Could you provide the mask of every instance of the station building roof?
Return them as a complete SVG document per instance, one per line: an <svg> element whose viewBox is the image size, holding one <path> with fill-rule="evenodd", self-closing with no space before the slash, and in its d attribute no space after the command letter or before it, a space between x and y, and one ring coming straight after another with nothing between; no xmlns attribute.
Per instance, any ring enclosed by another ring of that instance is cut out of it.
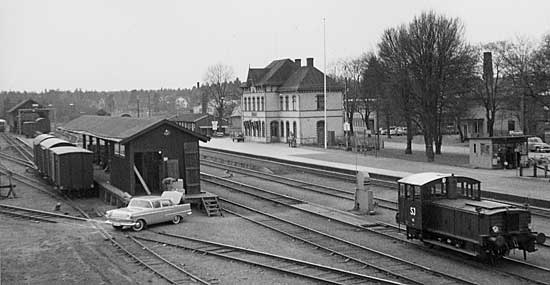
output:
<svg viewBox="0 0 550 285"><path fill-rule="evenodd" d="M181 131L196 137L203 142L207 142L210 138L180 126L164 117L148 118L116 117L105 116L83 115L65 124L59 129L74 133L87 135L110 141L118 142L123 144L134 139L163 124L167 124Z"/></svg>

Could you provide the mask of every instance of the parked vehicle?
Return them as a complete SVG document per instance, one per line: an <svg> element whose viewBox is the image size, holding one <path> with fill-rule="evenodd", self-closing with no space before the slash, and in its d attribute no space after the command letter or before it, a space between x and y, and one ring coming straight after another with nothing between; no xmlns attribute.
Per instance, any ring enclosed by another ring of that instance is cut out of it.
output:
<svg viewBox="0 0 550 285"><path fill-rule="evenodd" d="M539 137L529 137L528 140L528 147L529 151L534 152L550 152L550 145L542 141L543 140Z"/></svg>
<svg viewBox="0 0 550 285"><path fill-rule="evenodd" d="M213 135L215 137L224 137L225 134L222 132L214 132Z"/></svg>
<svg viewBox="0 0 550 285"><path fill-rule="evenodd" d="M396 127L396 135L400 136L402 135L406 135L407 133L407 127Z"/></svg>
<svg viewBox="0 0 550 285"><path fill-rule="evenodd" d="M396 216L397 223L406 225L407 239L418 239L429 245L433 245L471 255L492 260L505 256L513 249L523 250L524 253L537 251L536 244L543 244L546 239L545 234L535 232L530 228L531 216L529 208L481 199L481 182L469 177L427 172L413 174L398 180L398 212Z"/></svg>
<svg viewBox="0 0 550 285"><path fill-rule="evenodd" d="M116 229L121 229L124 227L130 227L135 231L141 231L148 225L171 221L173 224L179 224L185 215L192 215L190 203L180 204L183 192L173 191L164 191L161 196L144 196L132 198L127 207L107 211L105 216L108 220L106 221Z"/></svg>
<svg viewBox="0 0 550 285"><path fill-rule="evenodd" d="M235 142L235 141L240 142L244 142L244 135L242 133L238 133L240 134L237 134L232 137L232 141Z"/></svg>

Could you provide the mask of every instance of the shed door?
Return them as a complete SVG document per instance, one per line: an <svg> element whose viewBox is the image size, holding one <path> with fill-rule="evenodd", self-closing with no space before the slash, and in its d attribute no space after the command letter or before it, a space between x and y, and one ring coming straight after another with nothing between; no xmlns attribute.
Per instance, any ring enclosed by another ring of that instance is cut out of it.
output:
<svg viewBox="0 0 550 285"><path fill-rule="evenodd" d="M198 140L191 142L184 142L184 165L185 177L184 184L187 194L196 194L200 193L200 168Z"/></svg>

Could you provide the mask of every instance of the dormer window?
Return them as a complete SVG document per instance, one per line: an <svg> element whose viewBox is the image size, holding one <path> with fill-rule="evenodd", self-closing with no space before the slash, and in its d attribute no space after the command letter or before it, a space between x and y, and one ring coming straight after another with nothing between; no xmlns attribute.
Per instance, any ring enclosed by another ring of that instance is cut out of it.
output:
<svg viewBox="0 0 550 285"><path fill-rule="evenodd" d="M252 93L256 93L256 87L254 86L253 85L250 89L250 90Z"/></svg>

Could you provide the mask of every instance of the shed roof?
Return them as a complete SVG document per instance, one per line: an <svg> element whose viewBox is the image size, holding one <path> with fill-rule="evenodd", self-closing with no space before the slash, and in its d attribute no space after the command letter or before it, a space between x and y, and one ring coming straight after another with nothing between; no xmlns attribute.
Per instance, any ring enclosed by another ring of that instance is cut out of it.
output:
<svg viewBox="0 0 550 285"><path fill-rule="evenodd" d="M209 116L209 114L195 113L184 113L182 114L178 114L171 117L169 119L174 121L191 122L196 122L200 120Z"/></svg>
<svg viewBox="0 0 550 285"><path fill-rule="evenodd" d="M18 103L7 111L7 113L11 113L16 110L18 109L27 103L38 104L40 107L40 104L34 100L29 98L29 99L24 100Z"/></svg>
<svg viewBox="0 0 550 285"><path fill-rule="evenodd" d="M209 141L208 137L180 126L171 121L164 118L144 118L118 117L83 115L65 124L61 129L74 133L83 134L107 140L121 143L125 143L163 124L167 124L181 131L196 137L203 142Z"/></svg>
<svg viewBox="0 0 550 285"><path fill-rule="evenodd" d="M56 154L61 155L71 153L86 153L93 154L93 152L79 147L71 146L63 146L61 147L53 148L51 151Z"/></svg>

